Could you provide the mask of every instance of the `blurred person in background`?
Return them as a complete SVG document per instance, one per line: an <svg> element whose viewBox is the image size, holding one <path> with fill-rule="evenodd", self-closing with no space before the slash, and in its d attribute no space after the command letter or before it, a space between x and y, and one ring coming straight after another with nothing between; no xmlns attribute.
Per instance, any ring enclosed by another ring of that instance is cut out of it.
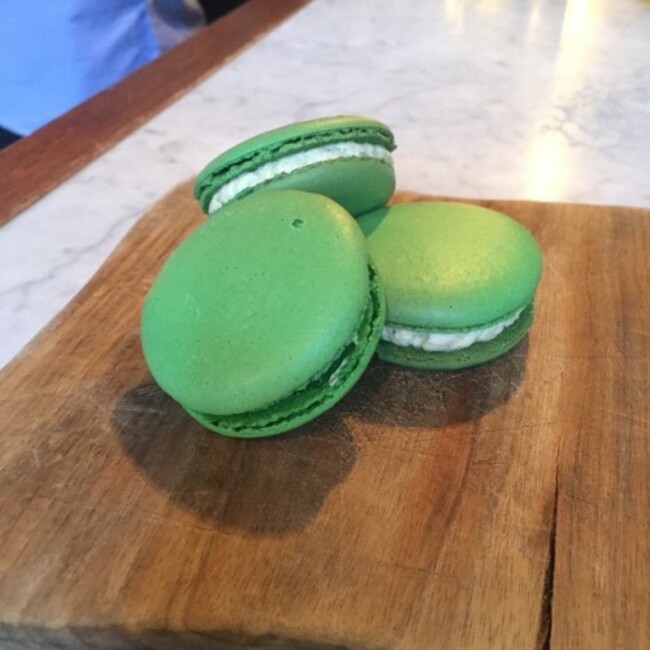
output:
<svg viewBox="0 0 650 650"><path fill-rule="evenodd" d="M103 90L188 37L206 23L238 5L242 0L0 0L0 148L33 131L95 94Z"/></svg>

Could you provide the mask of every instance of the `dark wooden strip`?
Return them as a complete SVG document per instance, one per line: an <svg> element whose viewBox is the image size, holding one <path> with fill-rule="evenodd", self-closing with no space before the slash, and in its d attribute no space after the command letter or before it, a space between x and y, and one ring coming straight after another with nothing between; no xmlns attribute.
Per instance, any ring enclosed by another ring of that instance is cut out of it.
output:
<svg viewBox="0 0 650 650"><path fill-rule="evenodd" d="M557 415L565 421L558 459L558 497L550 646L553 650L596 649L645 650L650 647L650 385L650 294L644 289L650 282L650 230L642 212L614 208L570 213L571 227L563 230L565 256L562 265L550 270L571 280L565 283L568 298L562 311L557 310L556 333L562 347L566 372L560 380L572 389Z"/></svg>
<svg viewBox="0 0 650 650"><path fill-rule="evenodd" d="M0 152L0 178L2 182L0 209L0 224L9 220L136 129L252 42L305 4L307 0L251 0L200 32L179 46L137 71L109 89L95 96L34 133Z"/></svg>

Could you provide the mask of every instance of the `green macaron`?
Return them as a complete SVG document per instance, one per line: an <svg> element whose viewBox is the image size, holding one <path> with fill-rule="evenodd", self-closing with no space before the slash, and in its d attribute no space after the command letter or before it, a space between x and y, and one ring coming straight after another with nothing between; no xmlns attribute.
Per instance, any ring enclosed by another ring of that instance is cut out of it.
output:
<svg viewBox="0 0 650 650"><path fill-rule="evenodd" d="M141 325L142 347L147 364L157 383L193 417L209 429L234 437L258 437L282 433L314 418L340 400L357 381L377 348L385 316L384 294L368 256L362 231L346 210L324 196L289 190L257 193L224 207L218 217L202 223L169 257L154 282L144 302Z"/></svg>
<svg viewBox="0 0 650 650"><path fill-rule="evenodd" d="M322 194L336 201L354 215L386 205L395 188L395 177L391 153L395 148L393 135L387 126L375 120L354 116L339 116L292 124L264 133L238 144L215 159L199 174L195 185L194 194L206 214L212 214L232 201L257 191L270 190L294 189Z"/></svg>
<svg viewBox="0 0 650 650"><path fill-rule="evenodd" d="M455 369L476 365L498 357L513 347L524 337L532 322L534 296L541 274L542 260L539 248L530 232L514 219L495 211L471 205L448 202L416 202L384 208L362 216L358 221L367 238L370 255L377 266L386 291L387 315L378 354L384 360L406 366L436 369Z"/></svg>

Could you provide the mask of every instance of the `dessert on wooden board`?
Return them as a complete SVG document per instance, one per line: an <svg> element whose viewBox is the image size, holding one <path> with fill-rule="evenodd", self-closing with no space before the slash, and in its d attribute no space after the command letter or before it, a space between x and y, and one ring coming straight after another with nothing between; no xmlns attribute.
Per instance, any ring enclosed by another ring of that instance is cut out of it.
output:
<svg viewBox="0 0 650 650"><path fill-rule="evenodd" d="M211 430L234 437L259 437L284 433L318 416L339 401L357 382L375 352L384 360L408 367L453 370L485 363L511 350L525 335L533 320L535 292L541 275L542 255L532 235L514 219L493 210L456 202L430 201L386 206L396 186L391 151L396 147L390 128L375 120L356 116L339 116L285 126L247 140L214 159L199 175L193 192L208 217L169 257L146 298L142 316L142 343L146 361L157 383L195 419Z"/></svg>

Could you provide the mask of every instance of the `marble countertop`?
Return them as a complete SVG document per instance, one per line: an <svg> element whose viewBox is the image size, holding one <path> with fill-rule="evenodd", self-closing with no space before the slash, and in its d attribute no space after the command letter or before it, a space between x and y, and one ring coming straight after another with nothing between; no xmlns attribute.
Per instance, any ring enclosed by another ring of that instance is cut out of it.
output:
<svg viewBox="0 0 650 650"><path fill-rule="evenodd" d="M385 121L394 130L399 147L395 154L399 188L458 197L503 198L650 206L650 2L634 0L381 0L370 1L316 0L0 230L0 366L6 363L77 293L142 213L177 183L197 173L207 161L226 148L254 133L294 121L335 114L365 114Z"/></svg>

